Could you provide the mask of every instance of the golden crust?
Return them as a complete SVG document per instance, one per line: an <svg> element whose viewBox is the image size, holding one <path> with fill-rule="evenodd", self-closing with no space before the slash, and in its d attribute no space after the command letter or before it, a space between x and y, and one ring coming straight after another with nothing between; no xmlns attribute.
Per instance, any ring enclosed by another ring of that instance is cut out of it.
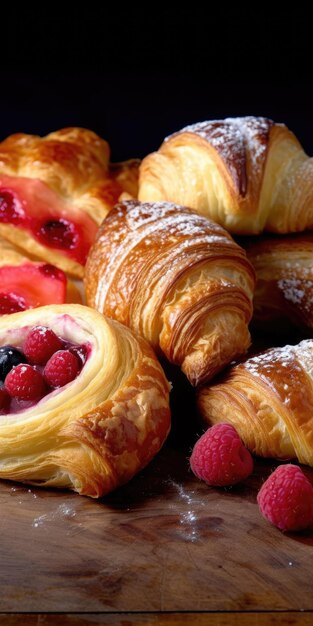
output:
<svg viewBox="0 0 313 626"><path fill-rule="evenodd" d="M86 298L89 305L129 326L148 340L153 347L182 368L191 383L195 385L207 380L239 354L243 354L251 342L247 326L252 314L251 304L254 282L254 274L244 252L224 229L187 208L168 203L142 204L134 200L116 206L101 225L96 241L90 252L86 265L85 280Z"/></svg>
<svg viewBox="0 0 313 626"><path fill-rule="evenodd" d="M185 128L167 138L158 151L148 156L143 160L140 170L139 197L140 201L172 201L192 207L200 213L215 220L234 234L255 234L266 230L282 233L300 231L313 226L313 173L312 160L307 157L296 138L283 124L275 124L271 120L260 117L244 117L198 123Z"/></svg>
<svg viewBox="0 0 313 626"><path fill-rule="evenodd" d="M302 233L281 237L262 237L256 240L244 240L240 242L246 250L248 257L256 271L257 281L254 298L254 311L253 318L257 325L262 326L263 330L274 330L290 323L305 328L313 328L313 268L312 264L313 250L313 232Z"/></svg>
<svg viewBox="0 0 313 626"><path fill-rule="evenodd" d="M168 433L170 425L170 415L168 402L169 386L154 353L146 342L118 323L104 317L92 309L79 305L52 305L16 314L0 319L1 344L20 345L29 328L39 323L49 326L65 339L81 344L89 343L90 354L79 376L70 384L53 392L33 407L23 412L0 417L0 477L40 485L71 488L83 495L98 497L126 482L149 462L161 447Z"/></svg>
<svg viewBox="0 0 313 626"><path fill-rule="evenodd" d="M273 348L230 369L217 384L201 389L198 396L198 407L203 419L210 425L221 422L227 422L233 425L250 451L260 456L284 459L297 458L299 462L313 466L313 340L305 340L296 346L286 346L282 348Z"/></svg>
<svg viewBox="0 0 313 626"><path fill-rule="evenodd" d="M37 136L22 134L16 134L9 137L0 144L0 175L22 178L26 185L29 180L38 180L45 184L55 194L55 203L62 203L63 218L69 212L78 215L86 215L97 227L118 200L123 191L137 193L138 161L133 160L113 165L109 163L110 152L108 143L89 130L80 128L67 128L52 133L42 138ZM11 224L0 222L0 234L10 241L38 258L55 264L74 276L82 278L83 268L80 263L68 257L58 250L54 250L37 241L30 233Z"/></svg>

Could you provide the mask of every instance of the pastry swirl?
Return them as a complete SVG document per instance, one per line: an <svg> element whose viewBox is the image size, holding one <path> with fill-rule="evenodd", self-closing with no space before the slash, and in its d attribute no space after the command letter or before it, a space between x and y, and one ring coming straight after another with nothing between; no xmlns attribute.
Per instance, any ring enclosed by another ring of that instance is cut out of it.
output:
<svg viewBox="0 0 313 626"><path fill-rule="evenodd" d="M20 346L30 328L38 323L47 326L63 339L88 346L88 358L78 377L63 388L52 391L35 405L23 411L0 416L0 477L40 485L73 489L83 495L98 497L126 482L149 462L161 447L168 433L170 425L170 414L168 401L169 385L151 348L144 340L136 336L127 328L87 307L75 305L51 305L0 318L0 345Z"/></svg>

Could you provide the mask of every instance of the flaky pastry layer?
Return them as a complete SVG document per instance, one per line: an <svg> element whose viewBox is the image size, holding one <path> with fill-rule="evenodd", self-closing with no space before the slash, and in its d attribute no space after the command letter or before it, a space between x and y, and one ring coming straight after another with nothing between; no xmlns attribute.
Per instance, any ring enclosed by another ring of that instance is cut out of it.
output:
<svg viewBox="0 0 313 626"><path fill-rule="evenodd" d="M202 388L198 395L198 406L203 419L210 425L222 422L231 423L236 429L248 449L259 456L283 459L297 459L302 463L313 466L313 340L304 340L297 345L271 349L232 368L215 384Z"/></svg>
<svg viewBox="0 0 313 626"><path fill-rule="evenodd" d="M210 378L238 355L245 352L250 342L248 327L252 312L252 299L254 283L254 272L243 251L223 228L187 208L169 203L144 203L131 201L118 204L104 220L88 258L85 275L86 298L89 305L129 326L148 340L157 351L164 354L168 360L180 366L192 384L197 385Z"/></svg>
<svg viewBox="0 0 313 626"><path fill-rule="evenodd" d="M78 344L87 344L89 348L88 359L77 378L66 386L52 392L34 406L18 413L0 416L0 477L40 485L73 489L83 495L98 497L126 482L149 462L161 447L168 433L170 425L169 397L169 385L151 348L144 340L136 336L127 328L82 305L51 305L3 317L0 321L0 345L20 346L30 328L37 324L45 325L53 329L60 337Z"/></svg>
<svg viewBox="0 0 313 626"><path fill-rule="evenodd" d="M277 124L267 118L251 116L201 122L187 127L167 138L158 151L149 155L143 160L140 170L139 200L144 201L171 201L191 207L221 224L231 232L239 234L256 234L266 230L279 233L302 231L313 227L313 161L305 153L293 133L283 124Z"/></svg>

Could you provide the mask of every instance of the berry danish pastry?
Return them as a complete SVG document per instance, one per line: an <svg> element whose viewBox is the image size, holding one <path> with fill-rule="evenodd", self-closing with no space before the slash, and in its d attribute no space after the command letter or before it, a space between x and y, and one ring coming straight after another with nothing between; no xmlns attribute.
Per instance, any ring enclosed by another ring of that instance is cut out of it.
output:
<svg viewBox="0 0 313 626"><path fill-rule="evenodd" d="M109 165L109 148L108 143L89 130L77 128L69 128L54 132L43 138L24 134L12 135L0 144L0 235L37 258L56 265L65 271L77 277L82 277L86 257L100 223L124 191L132 194L136 193L136 175L139 163L135 160L114 166Z"/></svg>
<svg viewBox="0 0 313 626"><path fill-rule="evenodd" d="M126 482L149 462L162 446L170 428L169 385L151 348L144 340L134 335L131 330L87 307L74 305L51 305L3 317L0 322L0 477L38 485L70 488L84 495L99 497Z"/></svg>

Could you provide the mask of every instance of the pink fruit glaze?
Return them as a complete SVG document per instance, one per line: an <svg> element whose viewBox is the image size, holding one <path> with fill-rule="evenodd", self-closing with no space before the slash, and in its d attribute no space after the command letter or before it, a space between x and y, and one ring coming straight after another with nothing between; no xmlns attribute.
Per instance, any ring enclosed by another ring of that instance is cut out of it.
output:
<svg viewBox="0 0 313 626"><path fill-rule="evenodd" d="M43 182L37 179L0 175L0 224L10 224L17 228L28 232L43 246L58 250L68 257L84 265L89 250L95 238L97 225L88 214L63 199Z"/></svg>

